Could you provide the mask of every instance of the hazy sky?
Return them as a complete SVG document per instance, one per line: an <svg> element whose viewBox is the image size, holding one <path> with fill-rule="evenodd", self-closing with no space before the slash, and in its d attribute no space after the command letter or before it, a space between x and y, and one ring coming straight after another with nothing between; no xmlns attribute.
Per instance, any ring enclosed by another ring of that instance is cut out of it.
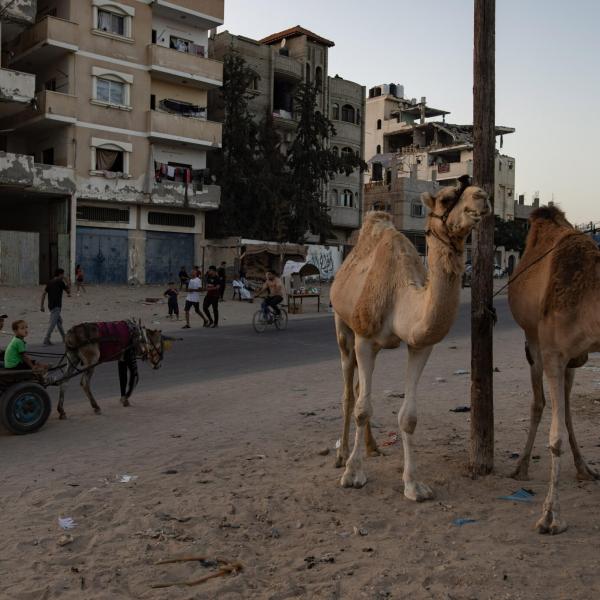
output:
<svg viewBox="0 0 600 600"><path fill-rule="evenodd" d="M516 133L505 137L503 152L516 157L516 194L525 193L529 203L534 191L539 190L542 202L554 200L561 205L571 222L600 221L600 195L598 184L590 175L600 170L600 52L600 0L497 0L496 43L496 123L516 128ZM394 82L403 84L408 98L426 96L430 105L451 111L446 118L449 123L472 123L472 72L473 0L429 0L425 2L397 0L225 0L225 30L257 39L298 24L336 42L330 52L330 72L370 87L376 84Z"/></svg>

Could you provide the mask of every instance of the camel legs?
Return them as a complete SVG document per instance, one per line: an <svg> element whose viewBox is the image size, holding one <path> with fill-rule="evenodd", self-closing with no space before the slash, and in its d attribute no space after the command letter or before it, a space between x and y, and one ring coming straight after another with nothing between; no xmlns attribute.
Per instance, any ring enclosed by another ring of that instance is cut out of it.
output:
<svg viewBox="0 0 600 600"><path fill-rule="evenodd" d="M600 479L600 474L589 467L582 455L575 437L572 420L570 404L570 397L575 373L575 369L566 368L565 381L565 412L566 424L569 436L569 442L573 454L574 462L577 472L577 478L580 480L595 480Z"/></svg>
<svg viewBox="0 0 600 600"><path fill-rule="evenodd" d="M341 480L341 486L346 487L363 487L367 480L363 467L364 446L367 438L366 428L372 413L371 398L371 388L373 371L378 348L368 339L356 336L355 343L355 351L358 368L360 391L359 396L354 408L354 413L356 428L354 446L351 454L346 463L346 468Z"/></svg>
<svg viewBox="0 0 600 600"><path fill-rule="evenodd" d="M344 391L342 400L344 420L342 435L340 446L337 450L335 466L339 468L345 466L349 453L349 431L351 418L355 404L355 400L360 394L360 384L356 381L356 386L353 390L356 361L354 332L336 315L335 319L336 323L337 337L340 352L344 385ZM376 455L381 454L372 433L370 422L367 422L365 429L365 441L368 455Z"/></svg>
<svg viewBox="0 0 600 600"><path fill-rule="evenodd" d="M533 341L528 339L526 343L526 348L527 358L530 364L530 374L533 393L533 397L530 406L530 424L526 444L517 466L511 476L516 479L521 480L529 480L528 471L531 453L533 448L538 428L543 412L545 405L545 399L543 387L543 366L541 354L537 340Z"/></svg>
<svg viewBox="0 0 600 600"><path fill-rule="evenodd" d="M552 463L550 485L543 507L542 516L536 524L536 528L539 533L546 533L557 534L566 530L567 526L565 522L560 519L560 508L558 496L558 486L560 474L560 466L561 456L564 452L565 424L565 394L566 384L565 377L566 365L558 356L544 356L545 369L548 380L552 407L552 419L549 438L549 447Z"/></svg>
<svg viewBox="0 0 600 600"><path fill-rule="evenodd" d="M415 480L415 464L413 446L413 437L417 422L417 415L416 398L417 386L423 370L431 353L433 347L418 349L408 347L409 356L406 376L405 399L398 416L399 427L401 431L404 453L404 469L403 473L404 489L404 495L409 499L417 501L423 501L433 497L433 492L427 485Z"/></svg>

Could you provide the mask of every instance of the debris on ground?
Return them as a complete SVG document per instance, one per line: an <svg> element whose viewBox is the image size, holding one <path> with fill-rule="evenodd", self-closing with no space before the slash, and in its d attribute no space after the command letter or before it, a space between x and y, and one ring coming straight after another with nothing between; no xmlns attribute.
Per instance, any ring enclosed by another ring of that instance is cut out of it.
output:
<svg viewBox="0 0 600 600"><path fill-rule="evenodd" d="M58 517L58 523L60 527L64 530L68 530L72 529L76 527L76 524L73 518L69 517Z"/></svg>
<svg viewBox="0 0 600 600"><path fill-rule="evenodd" d="M316 416L316 413L312 411L305 411L298 413L302 416L307 417L312 416Z"/></svg>
<svg viewBox="0 0 600 600"><path fill-rule="evenodd" d="M123 483L128 483L132 481L135 481L138 477L138 476L126 474L124 474L120 476L117 476L118 480L118 482Z"/></svg>
<svg viewBox="0 0 600 600"><path fill-rule="evenodd" d="M498 497L498 499L521 502L532 502L535 495L534 491L530 489L521 488L514 492L510 495Z"/></svg>
<svg viewBox="0 0 600 600"><path fill-rule="evenodd" d="M401 399L405 398L405 394L406 393L393 390L384 390L383 395L384 398L401 398Z"/></svg>
<svg viewBox="0 0 600 600"><path fill-rule="evenodd" d="M438 383L445 383L446 381L446 379L442 377L436 377L435 380Z"/></svg>
<svg viewBox="0 0 600 600"><path fill-rule="evenodd" d="M354 525L353 530L354 535L363 536L367 536L368 534L368 530L365 528L359 528L355 526Z"/></svg>
<svg viewBox="0 0 600 600"><path fill-rule="evenodd" d="M461 405L449 410L450 412L461 413L466 413L471 411L471 410L470 406L465 405Z"/></svg>
<svg viewBox="0 0 600 600"><path fill-rule="evenodd" d="M389 446L393 445L397 443L399 438L397 432L393 431L389 432L388 433L388 439L382 442L381 446Z"/></svg>
<svg viewBox="0 0 600 600"><path fill-rule="evenodd" d="M455 370L453 374L456 376L461 375L466 375L470 373L468 370L462 369Z"/></svg>
<svg viewBox="0 0 600 600"><path fill-rule="evenodd" d="M204 567L211 567L220 565L219 570L215 572L195 580L182 581L178 581L170 583L161 583L151 584L151 588L157 589L178 586L185 586L189 587L199 585L211 579L225 576L231 574L237 574L243 570L243 565L238 562L231 562L221 559L212 560L205 557L191 557L185 557L163 560L156 563L158 565L188 562L198 562Z"/></svg>
<svg viewBox="0 0 600 600"><path fill-rule="evenodd" d="M311 569L320 563L335 563L335 558L331 555L324 555L323 557L317 558L313 556L309 556L304 558L304 560L307 564L307 569Z"/></svg>
<svg viewBox="0 0 600 600"><path fill-rule="evenodd" d="M326 456L329 455L330 451L330 449L328 448L324 448L320 450L319 450L318 454L322 456Z"/></svg>
<svg viewBox="0 0 600 600"><path fill-rule="evenodd" d="M458 518L454 520L453 519L452 524L459 527L464 525L469 524L477 523L478 521L474 519L468 518Z"/></svg>
<svg viewBox="0 0 600 600"><path fill-rule="evenodd" d="M64 534L62 535L61 535L57 542L58 545L62 547L72 543L74 540L73 536L69 534Z"/></svg>

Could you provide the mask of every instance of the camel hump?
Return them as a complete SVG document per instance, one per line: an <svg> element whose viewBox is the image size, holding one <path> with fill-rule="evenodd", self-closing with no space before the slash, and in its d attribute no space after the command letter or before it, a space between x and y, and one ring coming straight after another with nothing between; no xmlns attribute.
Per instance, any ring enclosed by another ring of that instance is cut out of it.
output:
<svg viewBox="0 0 600 600"><path fill-rule="evenodd" d="M538 221L551 221L558 225L568 224L565 214L561 209L554 205L545 205L533 210L529 217L529 222L532 224Z"/></svg>

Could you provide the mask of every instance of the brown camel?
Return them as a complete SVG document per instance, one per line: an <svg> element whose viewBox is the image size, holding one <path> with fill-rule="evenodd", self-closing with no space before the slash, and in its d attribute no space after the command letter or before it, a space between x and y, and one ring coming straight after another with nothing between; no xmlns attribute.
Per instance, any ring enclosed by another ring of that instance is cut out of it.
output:
<svg viewBox="0 0 600 600"><path fill-rule="evenodd" d="M543 373L547 376L552 408L552 419L549 438L549 447L552 463L550 484L542 515L535 527L541 533L560 533L568 527L560 517L558 490L560 459L564 449L566 427L577 473L578 479L598 479L599 475L590 469L581 455L573 429L570 407L570 397L575 369L586 363L588 352L600 351L600 314L598 310L598 295L600 291L600 251L592 239L578 231L567 221L563 212L554 206L537 208L530 216L530 229L523 258L513 274L509 288L509 304L516 322L523 328L526 338L526 354L530 365L533 396L530 411L530 425L527 442L514 476L518 479L527 479L530 456L545 403L543 387Z"/></svg>
<svg viewBox="0 0 600 600"><path fill-rule="evenodd" d="M415 480L415 467L413 453L413 436L417 422L416 401L417 384L433 347L447 335L457 313L464 262L464 242L473 228L490 210L486 193L478 187L468 186L469 177L463 177L458 187L443 188L434 196L425 193L422 198L429 211L426 224L428 252L427 270L412 243L393 226L390 215L383 212L371 212L366 216L357 244L337 274L331 290L331 300L334 309L338 343L340 349L344 384L343 406L344 422L341 444L338 450L336 465L346 467L340 483L345 487L362 487L367 480L363 467L364 444L370 452L376 452L377 448L370 431L372 375L378 350L396 348L404 341L408 346L408 362L404 403L398 415L404 450L404 494L409 499L420 501L433 497L433 493L428 486ZM349 426L352 412L355 418L356 432L353 452L349 455ZM353 390L355 365L358 369L357 401Z"/></svg>

